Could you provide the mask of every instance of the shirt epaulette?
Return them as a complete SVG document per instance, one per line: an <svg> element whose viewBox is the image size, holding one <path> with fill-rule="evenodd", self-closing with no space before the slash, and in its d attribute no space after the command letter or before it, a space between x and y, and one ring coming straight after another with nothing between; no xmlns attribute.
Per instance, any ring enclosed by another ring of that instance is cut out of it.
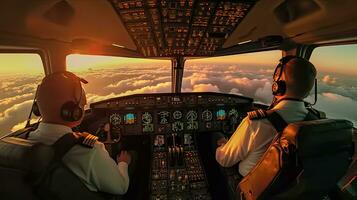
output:
<svg viewBox="0 0 357 200"><path fill-rule="evenodd" d="M89 148L93 148L94 146L94 145L98 139L98 137L90 134L88 133L82 133L81 136L83 139L81 143L80 144L84 146Z"/></svg>
<svg viewBox="0 0 357 200"><path fill-rule="evenodd" d="M259 109L257 110L248 112L247 114L250 120L255 120L262 119L267 117L267 112L261 109Z"/></svg>

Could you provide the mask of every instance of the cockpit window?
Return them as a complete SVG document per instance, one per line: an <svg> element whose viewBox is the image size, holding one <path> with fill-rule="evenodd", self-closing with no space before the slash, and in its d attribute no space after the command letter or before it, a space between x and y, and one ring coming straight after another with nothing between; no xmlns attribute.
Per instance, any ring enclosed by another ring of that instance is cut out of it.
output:
<svg viewBox="0 0 357 200"><path fill-rule="evenodd" d="M281 57L281 51L275 50L277 51L270 51L253 53L219 57L200 59L195 59L187 60L185 66L184 77L182 89L185 92L214 92L231 93L251 97L257 102L265 104L270 104L272 97L271 87L272 81L272 76L275 67Z"/></svg>
<svg viewBox="0 0 357 200"><path fill-rule="evenodd" d="M357 51L357 45L342 45L338 46L329 46L316 48L313 52L310 60L315 66L318 72L318 100L315 107L325 112L329 118L341 118L350 120L357 126L357 57L356 53ZM313 99L312 95L309 96Z"/></svg>
<svg viewBox="0 0 357 200"><path fill-rule="evenodd" d="M83 55L73 54L68 56L67 57L67 69L86 79L90 83L84 85L86 92L88 105L91 103L111 98L133 94L148 93L156 93L171 92L171 60L165 60L143 59L134 58L116 57L105 56Z"/></svg>
<svg viewBox="0 0 357 200"><path fill-rule="evenodd" d="M44 75L44 70L41 58L38 54L30 53L0 53L0 135L2 135L19 129L24 128L29 112L30 112L35 92L37 87Z"/></svg>

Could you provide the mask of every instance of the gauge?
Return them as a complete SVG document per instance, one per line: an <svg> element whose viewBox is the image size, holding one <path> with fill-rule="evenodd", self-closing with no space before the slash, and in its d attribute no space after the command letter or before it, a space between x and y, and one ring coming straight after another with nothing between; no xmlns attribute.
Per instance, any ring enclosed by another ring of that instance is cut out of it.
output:
<svg viewBox="0 0 357 200"><path fill-rule="evenodd" d="M151 124L152 122L152 115L148 112L146 112L142 114L142 123L145 124Z"/></svg>
<svg viewBox="0 0 357 200"><path fill-rule="evenodd" d="M113 113L115 114L110 115L110 122L113 126L117 126L120 125L121 121L121 118L119 114Z"/></svg>
<svg viewBox="0 0 357 200"><path fill-rule="evenodd" d="M238 111L235 109L231 109L228 114L229 117L231 122L233 125L237 124L239 115Z"/></svg>
<svg viewBox="0 0 357 200"><path fill-rule="evenodd" d="M193 121L197 120L197 112L192 110L190 110L186 115L186 119L189 121Z"/></svg>
<svg viewBox="0 0 357 200"><path fill-rule="evenodd" d="M228 115L231 116L233 116L237 118L239 115L238 111L236 109L232 109L230 110Z"/></svg>
<svg viewBox="0 0 357 200"><path fill-rule="evenodd" d="M177 132L182 131L184 127L184 124L182 122L178 121L177 121L173 123L172 126L172 131Z"/></svg>
<svg viewBox="0 0 357 200"><path fill-rule="evenodd" d="M169 122L169 118L170 114L168 111L162 111L158 113L159 123L162 124L167 124Z"/></svg>
<svg viewBox="0 0 357 200"><path fill-rule="evenodd" d="M182 118L182 112L180 111L175 111L173 114L173 118L177 120Z"/></svg>
<svg viewBox="0 0 357 200"><path fill-rule="evenodd" d="M211 121L213 116L211 111L207 109L208 110L203 111L202 114L202 120L207 121Z"/></svg>
<svg viewBox="0 0 357 200"><path fill-rule="evenodd" d="M196 121L189 121L191 122L187 122L187 130L197 130L198 128L198 122Z"/></svg>

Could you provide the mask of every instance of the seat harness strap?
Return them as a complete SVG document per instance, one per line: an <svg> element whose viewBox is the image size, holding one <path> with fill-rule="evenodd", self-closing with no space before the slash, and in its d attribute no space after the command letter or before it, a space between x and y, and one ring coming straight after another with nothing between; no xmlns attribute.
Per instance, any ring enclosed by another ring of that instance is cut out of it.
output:
<svg viewBox="0 0 357 200"><path fill-rule="evenodd" d="M288 124L276 111L270 110L268 111L267 112L267 118L279 134L280 133L285 129L285 128Z"/></svg>
<svg viewBox="0 0 357 200"><path fill-rule="evenodd" d="M63 157L71 148L77 144L80 144L83 139L85 138L81 137L80 137L74 133L67 133L59 139L53 144L53 147L55 152L54 161L56 162L61 161Z"/></svg>
<svg viewBox="0 0 357 200"><path fill-rule="evenodd" d="M266 110L267 116L267 118L279 134L279 138L284 129L287 127L288 123L282 118L280 114L273 110L268 110L267 112ZM315 113L315 110L308 108L308 112L306 116L303 121L307 121L320 119L320 117L319 115Z"/></svg>

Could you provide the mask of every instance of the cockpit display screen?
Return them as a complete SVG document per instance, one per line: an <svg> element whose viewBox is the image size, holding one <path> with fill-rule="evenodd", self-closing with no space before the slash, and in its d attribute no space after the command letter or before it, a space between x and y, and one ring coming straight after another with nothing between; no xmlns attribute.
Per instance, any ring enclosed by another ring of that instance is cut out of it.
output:
<svg viewBox="0 0 357 200"><path fill-rule="evenodd" d="M218 110L216 114L217 120L217 121L221 121L225 120L226 116L226 114L225 110L221 109L219 110Z"/></svg>
<svg viewBox="0 0 357 200"><path fill-rule="evenodd" d="M136 120L136 115L132 113L128 113L124 115L124 123L128 125L133 124L135 124Z"/></svg>

